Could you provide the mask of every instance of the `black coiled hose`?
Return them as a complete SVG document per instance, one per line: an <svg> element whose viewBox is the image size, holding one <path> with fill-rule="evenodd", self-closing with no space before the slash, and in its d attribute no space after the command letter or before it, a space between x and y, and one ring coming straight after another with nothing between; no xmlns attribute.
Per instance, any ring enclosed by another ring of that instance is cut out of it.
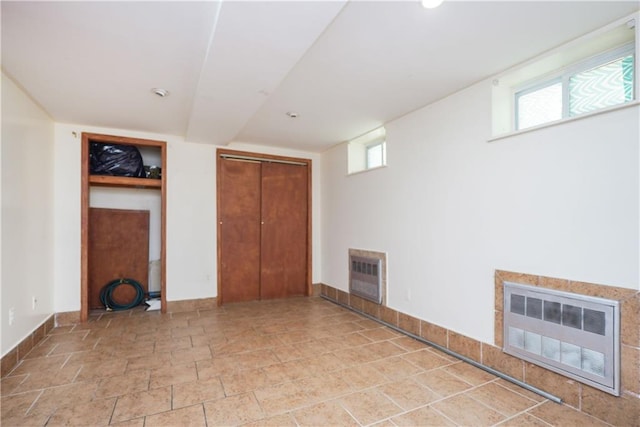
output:
<svg viewBox="0 0 640 427"><path fill-rule="evenodd" d="M116 279L106 284L100 291L100 302L106 307L107 311L115 311L126 310L138 306L143 302L145 293L140 283L130 278L124 278L120 279ZM136 291L136 296L129 304L120 304L113 300L112 295L115 289L122 285L128 285L133 287Z"/></svg>

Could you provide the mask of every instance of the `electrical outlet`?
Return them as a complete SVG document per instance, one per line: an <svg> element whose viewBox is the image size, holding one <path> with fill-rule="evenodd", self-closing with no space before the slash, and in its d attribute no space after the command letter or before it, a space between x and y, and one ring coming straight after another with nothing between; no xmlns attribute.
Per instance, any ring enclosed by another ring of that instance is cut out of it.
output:
<svg viewBox="0 0 640 427"><path fill-rule="evenodd" d="M32 310L36 310L38 300L37 299L34 295L32 298Z"/></svg>
<svg viewBox="0 0 640 427"><path fill-rule="evenodd" d="M9 325L13 325L13 324L15 320L15 308L13 307L12 306L9 310L9 320L8 318Z"/></svg>

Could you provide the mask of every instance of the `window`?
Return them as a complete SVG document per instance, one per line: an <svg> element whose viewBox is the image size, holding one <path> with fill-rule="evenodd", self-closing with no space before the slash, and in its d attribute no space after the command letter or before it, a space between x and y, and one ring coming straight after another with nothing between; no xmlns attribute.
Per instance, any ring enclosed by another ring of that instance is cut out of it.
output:
<svg viewBox="0 0 640 427"><path fill-rule="evenodd" d="M512 132L558 122L617 106L637 101L640 93L637 82L637 68L640 62L636 56L637 38L637 22L640 18L640 13L637 12L547 52L495 77L492 82L492 139L499 139Z"/></svg>
<svg viewBox="0 0 640 427"><path fill-rule="evenodd" d="M372 144L366 145L366 169L376 168L382 166L386 164L386 141L379 141Z"/></svg>
<svg viewBox="0 0 640 427"><path fill-rule="evenodd" d="M523 129L561 119L586 113L632 101L634 97L634 46L630 44L579 63L564 70L557 76L537 82L515 93L516 130Z"/></svg>
<svg viewBox="0 0 640 427"><path fill-rule="evenodd" d="M386 166L386 132L383 126L365 134L348 142L348 173L350 174L362 171Z"/></svg>

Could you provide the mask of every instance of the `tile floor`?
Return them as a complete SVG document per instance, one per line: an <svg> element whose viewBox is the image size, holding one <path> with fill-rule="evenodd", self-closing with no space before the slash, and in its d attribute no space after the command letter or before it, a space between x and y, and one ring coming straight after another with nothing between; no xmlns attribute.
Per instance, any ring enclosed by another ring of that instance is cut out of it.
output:
<svg viewBox="0 0 640 427"><path fill-rule="evenodd" d="M162 315L138 309L119 313L94 313L86 324L56 328L1 382L1 422L3 426L109 425L132 426L216 426L220 425L311 426L397 426L502 425L506 426L605 425L594 418L549 401L323 299L316 297L234 304L211 310Z"/></svg>

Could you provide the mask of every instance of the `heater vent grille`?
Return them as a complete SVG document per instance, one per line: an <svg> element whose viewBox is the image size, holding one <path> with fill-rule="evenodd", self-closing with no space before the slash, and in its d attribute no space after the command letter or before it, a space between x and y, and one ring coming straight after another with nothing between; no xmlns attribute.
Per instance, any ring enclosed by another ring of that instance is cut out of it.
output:
<svg viewBox="0 0 640 427"><path fill-rule="evenodd" d="M612 394L619 395L619 359L619 303L615 301L512 283L504 282L504 322L505 352L545 367Z"/></svg>
<svg viewBox="0 0 640 427"><path fill-rule="evenodd" d="M382 272L381 259L350 255L350 273L349 292L353 294L378 304L382 303L381 280Z"/></svg>

